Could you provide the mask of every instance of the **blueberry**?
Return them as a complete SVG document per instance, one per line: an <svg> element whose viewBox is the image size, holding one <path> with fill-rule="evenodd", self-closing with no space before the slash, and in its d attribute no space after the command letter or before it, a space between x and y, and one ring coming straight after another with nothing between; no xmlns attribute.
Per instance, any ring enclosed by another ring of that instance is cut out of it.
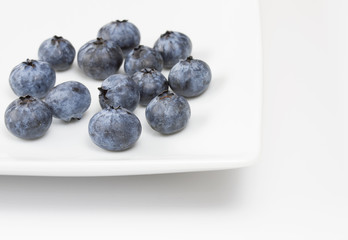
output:
<svg viewBox="0 0 348 240"><path fill-rule="evenodd" d="M119 21L121 20L116 20L105 25L100 29L98 33L98 37L100 37L104 39L109 39L115 41L123 51L124 55L128 54L133 48L139 45L140 41L140 33L137 27L133 24L125 20Z"/></svg>
<svg viewBox="0 0 348 240"><path fill-rule="evenodd" d="M137 84L132 80L130 76L123 74L113 74L103 81L102 86L98 88L100 92L99 97L99 101L102 108L106 108L108 106L115 107L120 106L129 110L129 111L133 111L136 107L139 102L140 96L139 90Z"/></svg>
<svg viewBox="0 0 348 240"><path fill-rule="evenodd" d="M51 66L51 67L57 71L62 71L66 70L70 68L74 60L76 51L71 43L67 40L60 36L55 36L48 39L43 42L42 43L39 48L38 55L40 60L48 62Z"/></svg>
<svg viewBox="0 0 348 240"><path fill-rule="evenodd" d="M86 75L94 79L101 80L105 79L111 75L116 73L119 69L122 64L123 60L123 56L122 51L118 45L113 41L109 40L105 40L101 38L97 38L96 40L92 40L83 45L79 50L77 58L79 67L83 70Z"/></svg>
<svg viewBox="0 0 348 240"><path fill-rule="evenodd" d="M29 96L25 96L15 100L8 106L5 112L5 124L8 130L14 135L20 138L27 139L34 139L38 138L42 136L46 133L50 126L52 121L52 115L51 111L47 105L42 101L40 99Z"/></svg>
<svg viewBox="0 0 348 240"><path fill-rule="evenodd" d="M68 122L74 119L81 119L84 113L89 107L91 103L91 96L89 90L82 83L75 81L68 81L60 84L54 87L48 94L45 99L45 101L52 111L54 117L61 119Z"/></svg>
<svg viewBox="0 0 348 240"><path fill-rule="evenodd" d="M108 107L95 114L90 120L88 128L90 137L95 144L104 149L112 151L121 151L132 147L139 138L141 134L142 129L141 124L138 118L131 112L126 109L119 107L114 108Z"/></svg>
<svg viewBox="0 0 348 240"><path fill-rule="evenodd" d="M168 90L168 82L164 75L160 72L154 69L150 68L145 68L140 71L136 72L132 75L132 79L138 84L140 95L140 104L144 106L145 106L155 97L161 93L166 90Z"/></svg>
<svg viewBox="0 0 348 240"><path fill-rule="evenodd" d="M169 84L172 90L176 93L182 96L187 97L194 97L199 95L203 93L208 87L211 81L212 76L211 71L209 67L205 62L200 60L194 59L190 56L185 60L180 60L170 71L168 77Z"/></svg>
<svg viewBox="0 0 348 240"><path fill-rule="evenodd" d="M14 92L17 96L24 96L28 95L39 98L43 98L48 92L55 84L56 80L56 75L54 69L47 62L35 60L31 60L27 59L27 61L21 63L14 68L10 74L9 81L11 87Z"/></svg>
<svg viewBox="0 0 348 240"><path fill-rule="evenodd" d="M147 105L145 113L147 121L152 128L158 132L165 134L170 134L175 133L183 129L187 124L191 114L190 106L185 98L176 94L171 92L165 91L156 97Z"/></svg>
<svg viewBox="0 0 348 240"><path fill-rule="evenodd" d="M158 51L162 56L164 64L164 68L170 69L172 67L181 59L186 59L191 54L192 48L192 44L190 39L184 34L179 32L171 31L167 31L161 35L159 39L154 43L154 49Z"/></svg>
<svg viewBox="0 0 348 240"><path fill-rule="evenodd" d="M163 60L161 54L155 50L149 47L141 45L135 47L127 56L125 59L124 68L125 72L130 75L131 75L137 71L139 71L144 68L153 68L159 71L161 71L163 67Z"/></svg>

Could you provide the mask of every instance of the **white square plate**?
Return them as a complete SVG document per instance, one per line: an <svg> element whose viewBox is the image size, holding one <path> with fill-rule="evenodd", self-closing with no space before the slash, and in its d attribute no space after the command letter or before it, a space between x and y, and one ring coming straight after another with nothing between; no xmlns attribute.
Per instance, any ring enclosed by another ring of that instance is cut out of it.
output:
<svg viewBox="0 0 348 240"><path fill-rule="evenodd" d="M192 57L206 61L210 65L213 77L210 87L203 95L189 100L192 114L188 126L182 131L174 135L164 136L152 130L146 121L144 114L145 108L140 106L135 111L143 126L143 131L139 140L133 148L122 152L108 152L94 145L88 135L87 127L90 118L100 109L97 89L102 82L90 79L77 68L76 60L71 70L57 73L57 83L72 80L80 81L88 87L92 95L92 105L80 121L68 123L55 119L46 135L39 139L31 141L22 140L10 134L2 121L0 125L0 174L9 175L74 176L98 176L148 174L227 169L248 166L257 159L260 151L260 134L262 90L261 55L259 8L257 0L234 1L214 1L204 2L184 1L169 2L161 1L141 1L130 4L130 1L116 2L99 1L95 2L62 1L51 6L45 1L8 2L0 11L0 23L3 34L0 41L1 53L0 111L3 115L7 105L16 98L8 83L8 77L13 67L28 58L36 59L38 47L42 41L54 35L60 35L71 41L77 50L86 42L95 38L99 28L110 21L127 19L138 27L142 35L141 44L151 46L159 36L167 30L173 30L183 32L191 38L193 45ZM167 77L169 71L163 71Z"/></svg>

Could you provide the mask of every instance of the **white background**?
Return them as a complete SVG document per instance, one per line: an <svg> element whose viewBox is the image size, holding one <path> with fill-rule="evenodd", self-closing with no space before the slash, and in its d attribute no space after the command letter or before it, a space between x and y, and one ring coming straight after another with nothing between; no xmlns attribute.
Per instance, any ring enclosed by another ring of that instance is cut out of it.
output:
<svg viewBox="0 0 348 240"><path fill-rule="evenodd" d="M347 79L347 40L347 5L340 1L300 0L285 0L281 1L261 0L261 9L264 55L264 95L262 152L260 161L252 167L227 171L146 176L89 178L0 177L0 239L9 239L293 239L348 239L348 189L347 148L347 128L345 123L348 119L347 108L347 84L342 81ZM32 24L29 20L22 25L26 28Z"/></svg>

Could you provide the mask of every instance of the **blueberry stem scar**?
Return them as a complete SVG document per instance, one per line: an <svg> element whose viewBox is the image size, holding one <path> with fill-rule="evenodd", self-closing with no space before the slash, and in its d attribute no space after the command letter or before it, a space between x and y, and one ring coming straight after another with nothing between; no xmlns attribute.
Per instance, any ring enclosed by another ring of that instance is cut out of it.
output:
<svg viewBox="0 0 348 240"><path fill-rule="evenodd" d="M154 73L155 70L152 68L145 68L140 71L143 72L143 73L146 74L152 73L150 74Z"/></svg>
<svg viewBox="0 0 348 240"><path fill-rule="evenodd" d="M54 35L55 36L51 39L51 43L54 44L57 42L59 43L63 38L64 37L60 36Z"/></svg>
<svg viewBox="0 0 348 240"><path fill-rule="evenodd" d="M168 31L168 29L165 33L160 36L160 37L164 38L162 37L168 37L174 32L172 31Z"/></svg>
<svg viewBox="0 0 348 240"><path fill-rule="evenodd" d="M104 88L100 87L98 89L100 92L100 96L102 96L106 99L108 99L106 96L106 95L108 91L107 89L102 89Z"/></svg>
<svg viewBox="0 0 348 240"><path fill-rule="evenodd" d="M142 45L138 45L140 46L135 47L133 51L133 54L132 55L136 58L140 58L141 53L144 51L144 46Z"/></svg>
<svg viewBox="0 0 348 240"><path fill-rule="evenodd" d="M190 62L190 61L194 59L192 58L194 57L190 56L186 58L186 61Z"/></svg>
<svg viewBox="0 0 348 240"><path fill-rule="evenodd" d="M136 51L137 51L143 48L143 45L139 45L133 49L135 50Z"/></svg>
<svg viewBox="0 0 348 240"><path fill-rule="evenodd" d="M92 42L96 45L102 45L105 41L103 38L99 37L96 38L96 41Z"/></svg>
<svg viewBox="0 0 348 240"><path fill-rule="evenodd" d="M161 100L166 98L170 98L175 95L173 94L175 93L170 92L167 90L164 91L158 95L159 99Z"/></svg>
<svg viewBox="0 0 348 240"><path fill-rule="evenodd" d="M117 20L112 23L114 23L118 24L119 23L129 22L127 21L129 20Z"/></svg>
<svg viewBox="0 0 348 240"><path fill-rule="evenodd" d="M27 59L26 62L22 62L24 63L28 66L35 67L35 65L33 61L34 60Z"/></svg>
<svg viewBox="0 0 348 240"><path fill-rule="evenodd" d="M23 105L28 103L31 102L35 101L36 100L29 95L25 95L27 96L22 96L18 98L21 100L20 104Z"/></svg>

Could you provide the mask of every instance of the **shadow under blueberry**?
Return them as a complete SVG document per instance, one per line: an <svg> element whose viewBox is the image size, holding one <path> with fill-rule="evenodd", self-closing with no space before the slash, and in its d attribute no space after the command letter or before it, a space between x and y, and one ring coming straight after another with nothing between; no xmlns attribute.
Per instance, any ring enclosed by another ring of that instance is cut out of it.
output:
<svg viewBox="0 0 348 240"><path fill-rule="evenodd" d="M65 121L54 117L52 123L52 127L54 127L54 125L72 126L78 124L80 124L82 122L82 118L86 118L85 117L84 115L81 119L78 119L74 118L70 120L72 121Z"/></svg>

